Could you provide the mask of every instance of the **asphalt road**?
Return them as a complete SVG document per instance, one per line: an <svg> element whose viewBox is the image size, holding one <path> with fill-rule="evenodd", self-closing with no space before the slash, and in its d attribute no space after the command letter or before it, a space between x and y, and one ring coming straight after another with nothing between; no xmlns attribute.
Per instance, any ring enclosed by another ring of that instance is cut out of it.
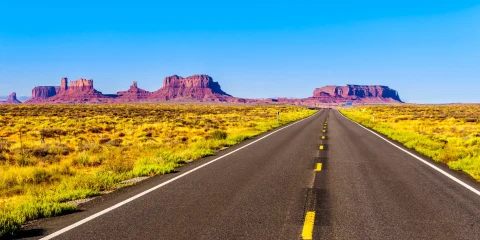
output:
<svg viewBox="0 0 480 240"><path fill-rule="evenodd" d="M325 110L309 118L271 134L261 136L220 152L216 155L189 164L175 173L152 178L133 187L126 188L96 199L82 206L82 211L61 217L39 220L26 227L19 237L28 238L42 238L70 226L68 231L63 230L55 239L300 239L305 232L305 217L307 212L314 212L313 239L480 239L480 196L467 189L340 115L336 110ZM475 188L480 189L478 184L462 174L448 170L451 174ZM154 187L158 188L109 211L104 210ZM328 114L326 133L321 133ZM322 163L321 171L314 171L318 163ZM91 218L95 213L99 217Z"/></svg>
<svg viewBox="0 0 480 240"><path fill-rule="evenodd" d="M480 239L480 197L474 193L428 166L345 118L338 111L330 111L329 124L328 150L325 169L316 176L315 187L319 193L317 197L317 207L314 239ZM478 185L466 177L440 166L450 173L478 189Z"/></svg>

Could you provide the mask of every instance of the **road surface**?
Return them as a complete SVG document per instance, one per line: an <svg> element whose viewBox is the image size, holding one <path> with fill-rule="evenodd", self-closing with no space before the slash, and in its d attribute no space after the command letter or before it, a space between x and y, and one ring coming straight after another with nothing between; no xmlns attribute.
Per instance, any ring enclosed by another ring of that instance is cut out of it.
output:
<svg viewBox="0 0 480 240"><path fill-rule="evenodd" d="M306 238L321 239L480 239L480 196L474 192L365 129L345 118L337 110L323 110L315 115L273 133L268 133L220 152L215 156L202 159L181 168L175 173L152 178L137 185L98 198L82 206L83 211L60 217L40 220L26 227L19 237L35 239L44 237L58 239L298 239ZM464 175L441 167L449 174L479 191L479 185Z"/></svg>

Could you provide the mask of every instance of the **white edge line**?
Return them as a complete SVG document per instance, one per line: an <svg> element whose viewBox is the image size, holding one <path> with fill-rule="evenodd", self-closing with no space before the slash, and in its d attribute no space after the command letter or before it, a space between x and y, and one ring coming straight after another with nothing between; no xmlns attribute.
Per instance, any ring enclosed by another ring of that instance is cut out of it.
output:
<svg viewBox="0 0 480 240"><path fill-rule="evenodd" d="M97 213L77 222L66 227L42 238L39 240L48 240L56 237L66 232L82 225L92 220L109 212L122 206L143 196L162 187L179 179L206 166L226 157L251 145L277 132L301 122L310 118L316 115L322 111L322 109L316 113L306 118L297 121L274 131L258 139L239 148L235 150L201 165L182 174L177 176L154 187L144 191L134 196L112 206Z"/></svg>
<svg viewBox="0 0 480 240"><path fill-rule="evenodd" d="M411 156L425 164L444 175L454 181L471 191L479 196L480 196L480 191L453 176L441 169L429 162L423 159L404 149L400 147L388 140L383 137L377 133L352 120L343 115L340 111L337 110L340 114L341 115L348 120L349 120L375 135L390 144Z"/></svg>

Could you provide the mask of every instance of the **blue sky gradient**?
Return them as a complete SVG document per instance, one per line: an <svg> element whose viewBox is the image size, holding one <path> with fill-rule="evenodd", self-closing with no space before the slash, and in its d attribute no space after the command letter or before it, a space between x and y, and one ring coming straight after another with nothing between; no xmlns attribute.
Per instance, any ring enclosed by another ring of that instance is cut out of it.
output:
<svg viewBox="0 0 480 240"><path fill-rule="evenodd" d="M7 95L14 90L19 95L29 95L33 87L39 85L58 85L61 78L65 76L72 80L80 78L93 78L97 89L107 94L127 89L133 80L139 81L139 87L152 91L159 89L165 76L176 74L184 76L200 73L210 74L227 93L240 97L258 98L265 97L311 97L314 88L326 85L363 84L378 84L387 85L399 91L401 98L408 102L427 103L480 102L480 2L467 0L459 1L415 1L407 0L396 3L389 1L285 1L188 1L101 1L22 1L0 0L0 95Z"/></svg>

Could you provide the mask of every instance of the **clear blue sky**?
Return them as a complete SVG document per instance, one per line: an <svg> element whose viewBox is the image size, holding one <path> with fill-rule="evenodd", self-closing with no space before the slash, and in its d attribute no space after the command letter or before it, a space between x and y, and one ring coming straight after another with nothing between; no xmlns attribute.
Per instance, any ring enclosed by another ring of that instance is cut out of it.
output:
<svg viewBox="0 0 480 240"><path fill-rule="evenodd" d="M480 1L463 0L343 1L257 1L127 1L36 1L0 0L0 95L7 95L14 90L19 95L29 95L35 85L58 85L61 78L65 76L72 80L80 78L93 78L97 89L105 93L114 93L128 88L132 80L139 81L139 87L152 91L161 88L163 77L175 74L186 76L199 73L209 74L230 94L241 97L309 97L317 86L337 84L382 84L397 89L404 101L425 103L466 102L480 102Z"/></svg>

